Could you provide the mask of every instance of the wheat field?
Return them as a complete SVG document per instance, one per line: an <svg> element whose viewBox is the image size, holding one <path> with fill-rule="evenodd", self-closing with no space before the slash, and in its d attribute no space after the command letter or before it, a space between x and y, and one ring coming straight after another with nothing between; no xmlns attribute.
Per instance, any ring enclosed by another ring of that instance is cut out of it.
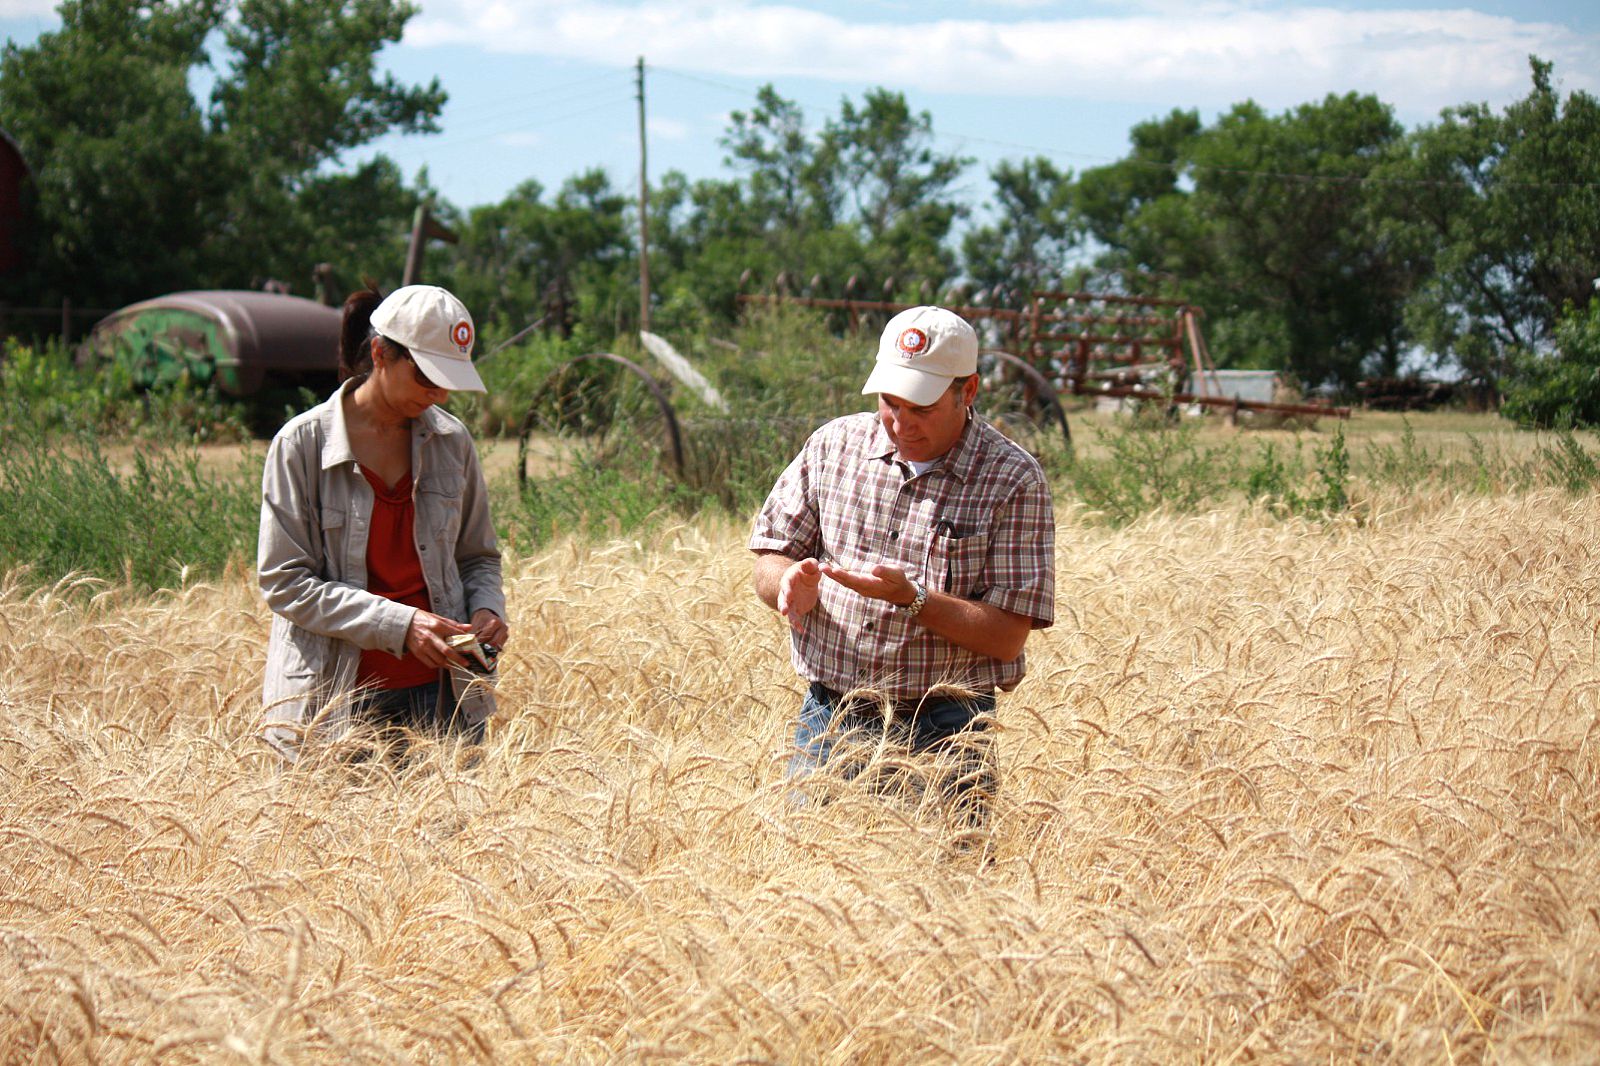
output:
<svg viewBox="0 0 1600 1066"><path fill-rule="evenodd" d="M798 793L782 777L798 694L780 620L753 598L740 528L674 528L645 543L561 547L507 563L514 640L503 660L500 713L476 768L455 747L419 745L408 763L279 765L253 734L268 618L246 569L154 599L84 582L33 592L13 576L0 589L0 1062L1342 1063L1586 1062L1600 1045L1600 559L1600 499L1551 493L1493 499L1444 496L1374 501L1363 523L1305 525L1246 510L1149 519L1118 532L1060 514L1057 625L1029 640L1030 675L998 710L999 793L986 854L957 850L938 805L827 780Z"/></svg>

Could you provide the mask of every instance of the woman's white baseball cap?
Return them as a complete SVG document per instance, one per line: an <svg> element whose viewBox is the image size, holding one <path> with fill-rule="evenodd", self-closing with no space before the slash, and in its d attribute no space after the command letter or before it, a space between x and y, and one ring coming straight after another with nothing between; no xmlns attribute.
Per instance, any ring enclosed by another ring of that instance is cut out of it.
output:
<svg viewBox="0 0 1600 1066"><path fill-rule="evenodd" d="M889 320L881 336L875 367L862 390L863 394L885 394L897 397L917 406L932 405L947 390L954 378L975 374L977 369L978 341L973 327L954 312L935 306L919 306L902 311Z"/></svg>
<svg viewBox="0 0 1600 1066"><path fill-rule="evenodd" d="M486 387L473 364L471 355L475 339L475 330L472 317L460 300L443 288L430 285L409 285L390 293L371 314L370 324L377 333L405 347L425 376L440 387L448 390L486 392Z"/></svg>

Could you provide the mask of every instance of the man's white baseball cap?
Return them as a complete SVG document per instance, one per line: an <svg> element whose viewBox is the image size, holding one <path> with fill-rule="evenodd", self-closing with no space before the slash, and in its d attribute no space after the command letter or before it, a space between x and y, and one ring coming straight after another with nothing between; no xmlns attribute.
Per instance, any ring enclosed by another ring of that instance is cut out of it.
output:
<svg viewBox="0 0 1600 1066"><path fill-rule="evenodd" d="M881 336L875 367L862 390L863 394L885 394L897 397L917 406L932 405L947 390L954 378L975 374L977 369L978 341L973 327L954 312L935 306L919 306L902 311L889 320Z"/></svg>
<svg viewBox="0 0 1600 1066"><path fill-rule="evenodd" d="M435 384L447 390L487 392L472 361L471 355L475 339L475 330L472 317L460 300L443 288L430 285L410 285L397 289L384 299L371 315L370 324L377 333L405 347L424 375Z"/></svg>

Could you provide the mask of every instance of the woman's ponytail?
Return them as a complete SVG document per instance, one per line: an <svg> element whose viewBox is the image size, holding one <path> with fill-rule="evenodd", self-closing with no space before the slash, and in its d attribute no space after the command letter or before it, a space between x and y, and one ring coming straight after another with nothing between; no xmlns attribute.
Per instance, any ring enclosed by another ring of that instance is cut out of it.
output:
<svg viewBox="0 0 1600 1066"><path fill-rule="evenodd" d="M382 301L382 295L371 288L354 291L344 300L338 368L338 378L340 382L369 373L372 369L370 338L372 334L370 319L373 312Z"/></svg>

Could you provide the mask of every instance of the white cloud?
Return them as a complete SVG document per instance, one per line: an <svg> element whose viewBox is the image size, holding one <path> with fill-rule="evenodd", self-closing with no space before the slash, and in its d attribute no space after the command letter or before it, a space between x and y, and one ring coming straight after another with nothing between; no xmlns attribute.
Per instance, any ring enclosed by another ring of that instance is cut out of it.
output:
<svg viewBox="0 0 1600 1066"><path fill-rule="evenodd" d="M691 131L686 123L674 119L651 117L647 116L646 123L647 130L651 135L667 140L686 140Z"/></svg>
<svg viewBox="0 0 1600 1066"><path fill-rule="evenodd" d="M48 17L51 22L55 22L55 9L60 0L0 0L0 19L32 19Z"/></svg>
<svg viewBox="0 0 1600 1066"><path fill-rule="evenodd" d="M545 143L545 137L536 131L511 131L495 135L494 142L502 147L518 149L538 148Z"/></svg>
<svg viewBox="0 0 1600 1066"><path fill-rule="evenodd" d="M1329 7L1290 8L1225 0L1152 0L1127 16L1073 18L1014 12L984 19L856 22L795 6L738 0L680 5L669 0L600 4L571 0L430 0L407 32L407 45L472 44L507 52L575 58L623 66L642 54L652 64L703 73L766 78L809 77L927 91L1132 101L1174 106L1220 106L1249 97L1271 108L1287 107L1334 92L1369 91L1412 117L1429 117L1444 106L1471 101L1506 102L1527 91L1529 54L1554 61L1563 88L1600 91L1600 37L1562 26L1456 9L1340 10Z"/></svg>

